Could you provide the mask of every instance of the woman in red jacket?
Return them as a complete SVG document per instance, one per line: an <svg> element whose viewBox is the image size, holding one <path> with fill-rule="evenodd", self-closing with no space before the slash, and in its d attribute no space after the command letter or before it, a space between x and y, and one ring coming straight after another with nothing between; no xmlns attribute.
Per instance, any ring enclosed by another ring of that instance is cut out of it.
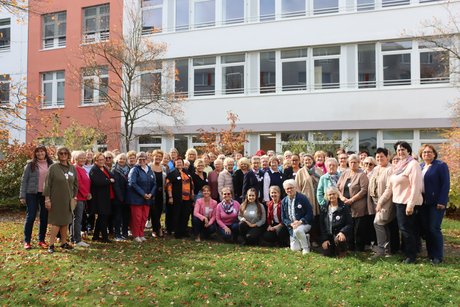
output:
<svg viewBox="0 0 460 307"><path fill-rule="evenodd" d="M77 151L72 154L75 160L75 166L77 173L78 187L77 200L77 204L73 212L73 221L71 229L71 240L76 243L76 246L85 247L89 247L89 244L82 241L81 234L83 213L85 209L87 201L91 199L90 186L91 182L88 174L83 167L86 162L86 153L83 151Z"/></svg>
<svg viewBox="0 0 460 307"><path fill-rule="evenodd" d="M281 247L289 247L289 232L286 226L282 224L281 213L281 201L280 197L281 193L279 186L271 186L269 191L271 199L267 204L267 229L263 236L263 241L273 244L277 244Z"/></svg>

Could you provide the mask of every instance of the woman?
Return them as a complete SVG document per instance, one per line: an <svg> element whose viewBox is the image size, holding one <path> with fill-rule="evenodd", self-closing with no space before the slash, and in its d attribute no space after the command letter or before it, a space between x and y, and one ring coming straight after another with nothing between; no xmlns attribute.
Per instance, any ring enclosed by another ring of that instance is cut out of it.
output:
<svg viewBox="0 0 460 307"><path fill-rule="evenodd" d="M406 258L402 261L407 264L415 263L418 249L416 240L417 236L416 229L416 217L414 214L423 203L422 190L423 183L422 172L418 163L412 156L412 148L407 142L402 141L395 143L395 149L400 159L398 163L393 169L393 173L390 178L386 189L378 201L377 206L379 210L384 203L391 199L396 208L396 214L399 228L404 241L404 252Z"/></svg>
<svg viewBox="0 0 460 307"><path fill-rule="evenodd" d="M204 170L204 171L208 176L210 172L213 171L213 167L210 165L211 161L209 155L207 153L203 153L201 157L205 165Z"/></svg>
<svg viewBox="0 0 460 307"><path fill-rule="evenodd" d="M327 171L325 164L326 157L326 153L323 151L316 151L314 155L314 159L316 168L317 168L317 171L320 176L326 173Z"/></svg>
<svg viewBox="0 0 460 307"><path fill-rule="evenodd" d="M338 161L334 158L328 158L325 163L327 171L327 173L321 176L318 183L318 187L316 195L319 203L320 207L327 205L326 193L327 189L332 186L337 188L338 179L339 181L340 173L337 171L338 167Z"/></svg>
<svg viewBox="0 0 460 307"><path fill-rule="evenodd" d="M314 191L314 195L316 195L316 193L320 177L324 174L322 170L315 165L314 157L310 154L306 154L304 158L304 166L308 172L312 180L313 184Z"/></svg>
<svg viewBox="0 0 460 307"><path fill-rule="evenodd" d="M45 242L48 220L48 212L45 208L45 199L43 193L43 186L49 167L54 163L49 156L45 146L39 145L33 150L33 159L25 166L21 181L20 192L20 196L19 196L21 204L26 205L26 218L24 226L24 249L29 250L32 248L31 241L33 226L37 213L38 209L40 213L40 221L38 241L39 241L38 245L42 248L46 249L48 246Z"/></svg>
<svg viewBox="0 0 460 307"><path fill-rule="evenodd" d="M113 183L116 182L106 164L107 160L103 153L96 153L94 157L95 164L91 170L89 175L91 182L91 193L92 197L91 204L91 213L97 215L96 223L92 240L95 241L102 241L104 243L110 243L107 230L109 217L112 212L112 203L115 198L115 193L113 187Z"/></svg>
<svg viewBox="0 0 460 307"><path fill-rule="evenodd" d="M208 185L207 173L205 171L204 173L205 165L203 159L197 159L194 164L195 168L195 172L191 175L193 181L194 189L195 200L201 198L202 196L201 189L202 191L203 186Z"/></svg>
<svg viewBox="0 0 460 307"><path fill-rule="evenodd" d="M281 247L289 246L289 234L288 230L286 226L282 224L281 209L281 192L278 186L271 186L270 189L270 194L271 200L267 204L267 223L268 227L263 235L263 241L268 242L272 244L276 244Z"/></svg>
<svg viewBox="0 0 460 307"><path fill-rule="evenodd" d="M220 159L216 159L214 162L214 167L215 169L208 174L208 181L211 193L211 198L219 202L220 200L218 186L218 178L221 171L222 173L223 167L223 163Z"/></svg>
<svg viewBox="0 0 460 307"><path fill-rule="evenodd" d="M128 150L127 156L128 162L128 166L130 169L134 167L136 163L136 156L137 152L133 150L129 151Z"/></svg>
<svg viewBox="0 0 460 307"><path fill-rule="evenodd" d="M130 207L126 202L126 198L128 182L128 175L130 170L128 164L128 159L126 154L122 153L117 155L114 160L115 164L113 170L113 177L115 181L113 187L114 187L115 197L113 203L113 221L114 229L115 241L122 241L128 239L128 227L130 219Z"/></svg>
<svg viewBox="0 0 460 307"><path fill-rule="evenodd" d="M153 204L157 187L156 178L151 169L147 164L147 154L142 151L136 154L137 163L130 171L128 176L127 202L130 206L131 214L131 231L135 242L141 243L146 241L144 229L149 213L150 208Z"/></svg>
<svg viewBox="0 0 460 307"><path fill-rule="evenodd" d="M185 155L185 160L189 162L188 170L187 170L190 175L195 173L195 164L194 166L195 161L197 158L197 151L193 148L188 148ZM184 170L185 168L185 162L184 164Z"/></svg>
<svg viewBox="0 0 460 307"><path fill-rule="evenodd" d="M163 158L160 164L162 166L163 166L166 172L167 175L170 171L169 166L170 157L168 153L164 152L163 153Z"/></svg>
<svg viewBox="0 0 460 307"><path fill-rule="evenodd" d="M338 156L338 164L339 162L338 168L338 172L342 173L346 170L348 169L348 161L347 163L348 155L345 153L340 153Z"/></svg>
<svg viewBox="0 0 460 307"><path fill-rule="evenodd" d="M450 186L450 181L449 170L447 164L437 159L438 154L433 145L422 145L420 152L420 156L424 162L421 165L424 185L423 200L423 204L420 211L422 224L426 237L426 244L428 255L433 265L437 265L443 261L443 236L441 230L441 226L448 201L448 197Z"/></svg>
<svg viewBox="0 0 460 307"><path fill-rule="evenodd" d="M169 153L170 159L168 163L169 170L168 174L174 170L175 168L174 166L179 154L177 149L175 148L171 148Z"/></svg>
<svg viewBox="0 0 460 307"><path fill-rule="evenodd" d="M300 159L299 155L295 154L293 154L290 159L291 166L285 169L283 173L285 179L293 179L295 180L297 174L300 170Z"/></svg>
<svg viewBox="0 0 460 307"><path fill-rule="evenodd" d="M399 249L399 240L392 240L392 224L395 218L395 211L391 199L388 200L380 206L377 206L379 199L386 189L388 181L392 173L392 167L389 161L389 151L385 148L377 148L376 155L376 160L377 164L369 181L368 200L368 212L375 215L373 223L376 235L377 244L374 249L375 253L371 258L374 259L387 255ZM395 238L399 237L399 232L397 232Z"/></svg>
<svg viewBox="0 0 460 307"><path fill-rule="evenodd" d="M161 164L165 153L161 150L153 150L153 157L154 161L151 167L153 172L155 176L157 188L153 205L150 209L150 216L152 223L152 235L154 238L159 237L163 237L163 233L161 225L161 217L166 198L165 195L165 189L164 189L166 181L167 171L165 166Z"/></svg>
<svg viewBox="0 0 460 307"><path fill-rule="evenodd" d="M105 151L104 154L106 161L105 166L110 170L112 169L113 165L114 154L110 151Z"/></svg>
<svg viewBox="0 0 460 307"><path fill-rule="evenodd" d="M203 197L196 200L193 215L192 222L192 226L195 237L196 237L195 241L200 242L202 238L209 238L210 235L216 231L215 220L216 222L216 212L217 202L211 198L211 191L209 186L207 185L202 187L201 193Z"/></svg>
<svg viewBox="0 0 460 307"><path fill-rule="evenodd" d="M167 224L168 232L174 231L175 238L182 238L187 235L187 227L190 214L192 211L194 196L194 190L193 181L190 175L185 172L183 160L179 158L175 160L175 169L166 177L166 188L168 199L169 209L171 213L167 218L168 218Z"/></svg>
<svg viewBox="0 0 460 307"><path fill-rule="evenodd" d="M223 188L229 188L233 195L234 188L233 187L233 182L232 177L233 175L234 159L229 157L224 159L223 165L224 167L223 171L219 174L218 181L218 187L219 195L222 195Z"/></svg>
<svg viewBox="0 0 460 307"><path fill-rule="evenodd" d="M347 241L352 232L353 224L350 208L339 201L339 192L336 186L329 186L326 191L325 195L326 199L326 204L321 207L320 225L321 231L321 244L324 256L333 256L344 257L347 250Z"/></svg>
<svg viewBox="0 0 460 307"><path fill-rule="evenodd" d="M48 253L54 253L55 249L54 243L55 243L57 234L60 232L61 248L66 249L72 249L73 247L67 243L67 231L68 227L72 222L72 202L76 202L76 198L78 190L78 181L75 167L69 163L70 157L70 152L66 147L62 147L57 150L58 162L50 166L44 182L44 187L43 194L45 197L45 206L48 211L48 221L51 226Z"/></svg>
<svg viewBox="0 0 460 307"><path fill-rule="evenodd" d="M279 166L280 160L276 157L274 156L269 159L269 163L270 169L266 172L265 173L263 182L264 186L264 201L267 202L270 200L269 192L269 188L274 185L278 186L280 188L280 192L282 190L283 186L284 179L283 175L279 170ZM282 196L284 196L284 193L282 193Z"/></svg>
<svg viewBox="0 0 460 307"><path fill-rule="evenodd" d="M84 167L86 160L86 153L83 151L78 151L74 153L76 162L75 166L78 184L77 201L76 207L73 212L73 220L71 230L71 241L75 243L78 247L89 247L89 244L83 241L81 236L82 224L83 215L88 201L92 198L90 191L91 182L89 176Z"/></svg>
<svg viewBox="0 0 460 307"><path fill-rule="evenodd" d="M376 160L373 157L369 156L365 158L364 159L362 163L363 165L363 170L366 174L368 178L371 178L373 174L373 171L377 164Z"/></svg>
<svg viewBox="0 0 460 307"><path fill-rule="evenodd" d="M89 176L89 173L93 165L93 159L94 155L92 151L91 150L87 150L86 153L86 159L85 163L83 167Z"/></svg>
<svg viewBox="0 0 460 307"><path fill-rule="evenodd" d="M350 250L364 251L366 233L365 220L365 215L367 215L367 203L368 179L366 175L359 167L360 159L355 153L349 156L348 161L350 168L343 173L340 177L337 184L340 194L340 200L346 205L351 207L353 222L353 236L350 240Z"/></svg>
<svg viewBox="0 0 460 307"><path fill-rule="evenodd" d="M237 242L239 231L239 227L238 216L240 209L240 204L232 198L232 190L228 187L224 187L222 190L222 202L217 206L216 213L216 219L219 231L225 241L230 241Z"/></svg>
<svg viewBox="0 0 460 307"><path fill-rule="evenodd" d="M263 197L262 193L263 189L263 184L264 172L260 168L260 157L254 155L251 159L251 166L252 166L244 176L242 192L241 194L245 196L247 192L251 187L256 189L259 201L263 201Z"/></svg>
<svg viewBox="0 0 460 307"><path fill-rule="evenodd" d="M240 222L239 225L239 233L243 240L243 244L250 244L248 245L258 244L260 238L263 234L265 229L264 225L266 221L266 212L264 206L259 202L256 188L250 188L247 193L245 199L240 208L238 218Z"/></svg>
<svg viewBox="0 0 460 307"><path fill-rule="evenodd" d="M238 164L239 168L234 172L232 180L233 180L234 196L235 200L239 202L241 202L244 197L243 193L243 189L244 177L248 172L250 167L250 160L245 157L243 157L238 160Z"/></svg>
<svg viewBox="0 0 460 307"><path fill-rule="evenodd" d="M283 182L283 186L287 195L282 201L282 210L281 208L282 223L287 226L290 234L290 247L292 251L302 251L303 255L310 253L310 245L308 232L310 231L313 220L313 214L311 205L308 200L307 197L297 191L297 185L294 180L290 179Z"/></svg>

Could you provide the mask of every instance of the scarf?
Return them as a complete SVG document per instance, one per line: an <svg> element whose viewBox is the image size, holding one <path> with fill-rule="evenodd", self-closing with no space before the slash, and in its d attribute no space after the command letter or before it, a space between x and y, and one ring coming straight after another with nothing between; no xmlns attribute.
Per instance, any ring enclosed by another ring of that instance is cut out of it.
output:
<svg viewBox="0 0 460 307"><path fill-rule="evenodd" d="M339 179L339 177L340 177L338 173L336 173L334 174L329 176L331 183L333 187L337 187L337 183Z"/></svg>
<svg viewBox="0 0 460 307"><path fill-rule="evenodd" d="M328 173L327 172L327 170L325 166L325 163L317 163L315 164L318 168L322 169L324 174Z"/></svg>
<svg viewBox="0 0 460 307"><path fill-rule="evenodd" d="M393 170L393 174L398 175L399 175L404 172L407 166L410 162L414 160L414 158L410 155L409 157L404 160L400 160Z"/></svg>
<svg viewBox="0 0 460 307"><path fill-rule="evenodd" d="M128 165L122 166L124 167L120 166L117 162L115 165L115 170L120 173L126 177L127 177L130 169Z"/></svg>
<svg viewBox="0 0 460 307"><path fill-rule="evenodd" d="M318 175L315 171L315 166L314 164L311 168L307 168L308 174L313 177L320 178L319 173Z"/></svg>
<svg viewBox="0 0 460 307"><path fill-rule="evenodd" d="M226 204L223 200L221 204L222 208L226 214L232 214L233 212L233 208L234 202L233 200L228 204Z"/></svg>

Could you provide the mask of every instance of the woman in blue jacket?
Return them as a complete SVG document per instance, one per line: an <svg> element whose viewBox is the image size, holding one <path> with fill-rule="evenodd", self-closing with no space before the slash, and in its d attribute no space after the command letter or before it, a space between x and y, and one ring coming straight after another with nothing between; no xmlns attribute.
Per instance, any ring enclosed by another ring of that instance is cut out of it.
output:
<svg viewBox="0 0 460 307"><path fill-rule="evenodd" d="M146 162L147 156L145 152L140 152L136 154L137 164L129 171L128 178L127 204L129 204L131 209L131 231L135 241L140 243L146 240L144 233L144 227L148 217L150 207L154 201L156 190L156 179L154 174Z"/></svg>
<svg viewBox="0 0 460 307"><path fill-rule="evenodd" d="M443 261L443 238L441 230L441 226L448 201L448 197L450 186L450 181L449 170L447 164L437 159L437 152L433 145L422 145L420 152L420 157L425 161L421 164L424 186L423 198L424 200L420 213L421 215L422 227L426 235L426 244L428 255L433 265L437 265Z"/></svg>

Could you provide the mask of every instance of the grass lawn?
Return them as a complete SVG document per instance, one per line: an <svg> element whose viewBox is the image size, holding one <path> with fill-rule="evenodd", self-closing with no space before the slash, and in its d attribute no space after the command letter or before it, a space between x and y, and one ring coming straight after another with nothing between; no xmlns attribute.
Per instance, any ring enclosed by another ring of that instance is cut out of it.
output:
<svg viewBox="0 0 460 307"><path fill-rule="evenodd" d="M80 249L64 252L59 249L52 256L37 248L27 251L22 249L22 217L0 221L0 304L13 306L28 305L161 305L185 305L200 306L204 305L305 306L359 306L407 305L422 306L460 306L460 222L446 219L443 225L448 253L444 263L434 268L426 259L419 259L416 265L404 265L399 263L401 255L374 262L367 260L369 253L351 254L344 259L328 259L314 252L306 256L284 249L257 247L242 247L215 242L195 242L190 240L152 239L141 245L130 242L107 244L95 243L88 249Z"/></svg>

